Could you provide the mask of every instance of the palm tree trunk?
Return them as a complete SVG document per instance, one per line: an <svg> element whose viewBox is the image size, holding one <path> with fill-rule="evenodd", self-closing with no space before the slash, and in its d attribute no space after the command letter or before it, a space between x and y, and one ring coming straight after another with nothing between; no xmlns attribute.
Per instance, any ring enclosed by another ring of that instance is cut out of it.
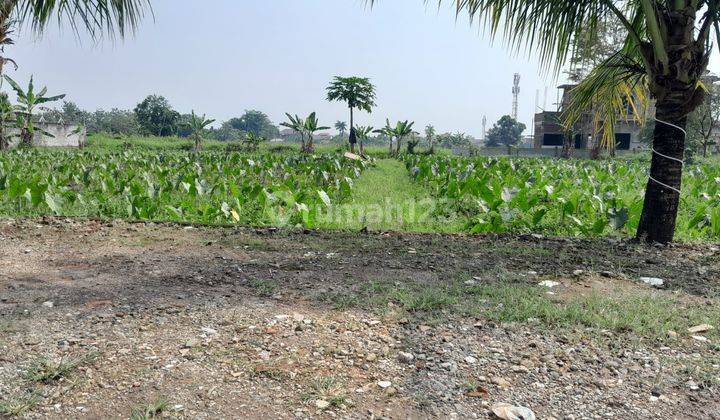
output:
<svg viewBox="0 0 720 420"><path fill-rule="evenodd" d="M665 100L657 103L657 113L653 141L653 148L657 153L653 153L650 171L650 178L647 185L643 209L636 237L649 243L667 243L673 240L680 197L681 181L683 166L682 162L685 143L685 135L680 128L685 129L687 122L687 117L678 117L677 110L683 107L684 102L681 97L680 100Z"/></svg>

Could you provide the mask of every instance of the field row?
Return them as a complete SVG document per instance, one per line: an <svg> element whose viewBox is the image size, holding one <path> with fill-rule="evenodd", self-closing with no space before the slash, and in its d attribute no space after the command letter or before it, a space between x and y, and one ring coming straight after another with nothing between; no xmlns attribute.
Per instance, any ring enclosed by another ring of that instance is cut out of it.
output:
<svg viewBox="0 0 720 420"><path fill-rule="evenodd" d="M432 194L444 204L439 207L438 217L445 215L468 218L464 228L470 232L534 232L555 235L579 235L590 236L617 233L632 235L637 228L642 210L644 190L648 179L648 164L637 159L600 161L570 160L406 156L405 163L413 178L431 190ZM706 239L717 240L720 236L720 166L708 164L699 164L687 167L683 180L683 191L676 235L683 239Z"/></svg>
<svg viewBox="0 0 720 420"><path fill-rule="evenodd" d="M275 225L298 224L313 226L318 212L334 203L338 203L350 196L354 178L359 176L368 164L330 156L290 156L271 154L252 156L223 152L208 152L197 154L178 152L165 153L132 151L112 153L29 150L0 154L0 213L10 216L33 216L46 214L151 220L184 221L202 223L234 223L254 225L270 224Z"/></svg>

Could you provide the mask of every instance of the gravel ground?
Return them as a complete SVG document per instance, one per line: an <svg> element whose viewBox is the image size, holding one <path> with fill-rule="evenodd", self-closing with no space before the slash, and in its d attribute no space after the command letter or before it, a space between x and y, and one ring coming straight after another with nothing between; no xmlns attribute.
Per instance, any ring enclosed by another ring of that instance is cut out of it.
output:
<svg viewBox="0 0 720 420"><path fill-rule="evenodd" d="M29 418L130 418L132 411L166 398L161 417L178 418L491 418L490 407L503 402L527 407L543 419L646 418L720 418L720 350L712 333L703 341L682 333L673 340L644 339L633 334L584 328L552 328L535 322L507 323L445 311L409 314L391 302L383 302L384 308L340 307L321 299L330 293L356 291L359 285L379 279L429 285L451 277L474 276L480 281L503 272L558 280L563 294L576 295L589 288L635 288L706 305L717 305L720 252L712 246L639 247L617 240L587 241L530 237L481 237L313 232L186 227L58 219L0 220L0 411ZM60 366L72 366L47 381L30 377L44 358L55 374ZM646 273L664 278L666 290L655 290L631 280Z"/></svg>

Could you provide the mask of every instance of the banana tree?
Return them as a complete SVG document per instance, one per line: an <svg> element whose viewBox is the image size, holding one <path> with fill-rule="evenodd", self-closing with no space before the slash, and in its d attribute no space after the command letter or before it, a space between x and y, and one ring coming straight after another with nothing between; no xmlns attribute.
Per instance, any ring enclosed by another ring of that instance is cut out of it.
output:
<svg viewBox="0 0 720 420"><path fill-rule="evenodd" d="M253 151L257 151L259 148L261 143L267 140L265 137L258 135L251 131L247 133L245 137L244 142L247 146L249 150Z"/></svg>
<svg viewBox="0 0 720 420"><path fill-rule="evenodd" d="M288 121L280 123L281 126L288 128L292 130L296 133L300 135L301 141L301 151L306 151L305 136L305 120L300 117L296 114L294 116L286 112L286 114Z"/></svg>
<svg viewBox="0 0 720 420"><path fill-rule="evenodd" d="M356 129L356 134L359 141L359 149L360 155L364 155L364 140L365 142L373 131L373 127L369 126L357 126Z"/></svg>
<svg viewBox="0 0 720 420"><path fill-rule="evenodd" d="M43 104L56 101L64 98L65 94L47 97L47 88L42 88L39 92L35 92L33 77L30 78L27 90L25 90L9 76L5 75L4 77L8 82L17 95L17 100L19 104L13 107L15 113L17 126L20 130L19 134L21 146L26 147L31 147L35 132L40 132L48 136L52 137L53 135L36 126L33 120L34 114L38 107Z"/></svg>
<svg viewBox="0 0 720 420"><path fill-rule="evenodd" d="M390 124L389 119L386 119L386 125L379 129L374 130L374 133L382 135L388 137L389 141L389 155L392 156L393 154L393 141L395 134L394 128Z"/></svg>
<svg viewBox="0 0 720 420"><path fill-rule="evenodd" d="M6 150L9 146L9 137L10 139L9 130L14 126L15 118L15 114L12 106L9 101L6 93L0 91L0 150Z"/></svg>
<svg viewBox="0 0 720 420"><path fill-rule="evenodd" d="M632 116L642 118L648 99L654 100L656 109L651 168L645 192L644 207L636 235L637 239L652 242L666 243L673 240L681 191L681 184L688 115L704 101L705 92L700 79L707 69L711 50L720 46L720 0L452 0L457 14L466 14L475 22L481 22L489 28L491 36L501 34L513 48L537 51L544 66L559 72L569 60L578 40L598 39L602 23L614 18L621 23L625 37L624 45L596 67L573 92L571 107L577 117L589 108L595 113L595 125L601 127L605 144L612 144L616 122L632 112ZM573 123L572 112L568 118L568 124ZM365 0L372 5L380 0Z"/></svg>
<svg viewBox="0 0 720 420"><path fill-rule="evenodd" d="M194 149L197 153L201 148L201 144L204 138L204 135L207 129L216 120L212 119L206 119L206 115L198 116L193 110L191 113L190 119L187 125L191 132L190 136L194 142Z"/></svg>
<svg viewBox="0 0 720 420"><path fill-rule="evenodd" d="M398 121L395 126L393 130L393 134L396 139L396 148L395 155L399 155L401 148L403 139L415 133L413 129L414 122L410 122L406 121Z"/></svg>
<svg viewBox="0 0 720 420"><path fill-rule="evenodd" d="M313 140L314 136L317 131L326 130L330 129L330 127L324 126L320 126L318 119L315 112L313 112L305 119L303 127L304 132L308 139L305 149L303 151L307 153L311 153L314 151L314 147Z"/></svg>

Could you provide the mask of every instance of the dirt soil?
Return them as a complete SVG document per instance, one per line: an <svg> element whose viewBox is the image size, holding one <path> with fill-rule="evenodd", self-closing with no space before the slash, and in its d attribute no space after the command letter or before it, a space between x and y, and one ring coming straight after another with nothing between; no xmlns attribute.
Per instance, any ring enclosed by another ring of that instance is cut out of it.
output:
<svg viewBox="0 0 720 420"><path fill-rule="evenodd" d="M523 405L543 419L720 418L720 394L716 387L702 385L695 374L671 368L673 362L717 360L718 345L683 337L673 345L614 334L585 336L581 330L550 329L530 324L498 324L482 318L445 313L428 316L395 312L391 303L381 311L339 306L322 298L339 291L350 292L377 280L428 285L464 278L488 279L511 273L557 279L574 291L596 286L650 288L633 280L641 276L663 277L666 290L657 291L713 304L720 288L720 249L707 245L679 245L661 248L632 245L620 240L579 240L518 236L464 236L296 231L190 227L48 218L0 221L0 405L35 398L22 415L29 418L129 418L132 410L166 396L169 403L161 415L170 418L491 418L490 406L502 402ZM61 378L41 382L29 380L27 373L40 357L55 363L93 355ZM596 274L579 279L576 270ZM717 364L708 368L716 377L720 375Z"/></svg>

